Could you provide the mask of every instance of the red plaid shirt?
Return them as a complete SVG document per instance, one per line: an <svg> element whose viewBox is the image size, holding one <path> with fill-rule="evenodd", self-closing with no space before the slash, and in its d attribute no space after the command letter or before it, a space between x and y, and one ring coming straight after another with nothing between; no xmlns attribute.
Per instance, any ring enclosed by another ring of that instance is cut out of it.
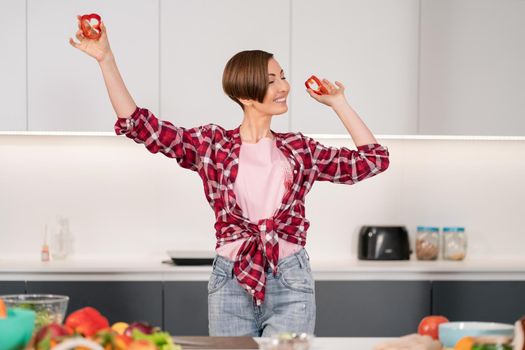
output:
<svg viewBox="0 0 525 350"><path fill-rule="evenodd" d="M266 271L269 266L275 274L279 258L278 238L304 246L309 223L305 216L304 198L316 180L347 184L352 184L373 176L387 169L389 162L388 149L378 144L361 145L355 150L323 146L318 142L300 133L273 133L278 148L290 161L293 171L293 183L284 197L279 208L274 216L254 223L245 217L237 203L233 187L238 172L241 141L239 127L229 131L213 123L188 129L175 126L170 122L157 119L148 109L137 108L130 118L119 118L114 126L117 134L123 134L146 147L152 153L160 152L171 158L175 158L180 166L197 172L202 177L206 197L215 214L216 247L241 239L247 239L240 248L234 262L234 273L238 281L254 298L258 306L264 301L266 277Z"/></svg>

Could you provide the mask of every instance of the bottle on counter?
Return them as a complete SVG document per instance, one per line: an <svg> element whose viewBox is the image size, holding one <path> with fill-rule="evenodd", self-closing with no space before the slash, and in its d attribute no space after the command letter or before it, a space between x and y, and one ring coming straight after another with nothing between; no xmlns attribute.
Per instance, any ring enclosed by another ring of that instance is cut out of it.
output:
<svg viewBox="0 0 525 350"><path fill-rule="evenodd" d="M439 227L434 227L418 226L416 234L416 256L418 260L435 260L438 258L439 250Z"/></svg>
<svg viewBox="0 0 525 350"><path fill-rule="evenodd" d="M62 260L66 258L71 250L71 244L72 238L69 226L69 221L66 217L58 216L57 220L58 226L54 234L52 244L52 255L54 260Z"/></svg>
<svg viewBox="0 0 525 350"><path fill-rule="evenodd" d="M41 260L42 262L46 262L50 261L50 256L49 247L47 243L47 223L44 228L44 238L43 243L41 249Z"/></svg>
<svg viewBox="0 0 525 350"><path fill-rule="evenodd" d="M467 240L465 231L465 227L443 227L443 258L447 260L453 260L457 261L465 259L466 254L467 244Z"/></svg>

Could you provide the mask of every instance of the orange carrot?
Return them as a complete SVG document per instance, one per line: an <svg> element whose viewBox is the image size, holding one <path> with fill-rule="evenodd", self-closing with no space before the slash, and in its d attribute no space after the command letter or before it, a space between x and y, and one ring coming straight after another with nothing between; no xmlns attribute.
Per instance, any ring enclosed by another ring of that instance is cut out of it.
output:
<svg viewBox="0 0 525 350"><path fill-rule="evenodd" d="M1 298L0 299L0 319L6 318L7 316L7 309L5 304Z"/></svg>

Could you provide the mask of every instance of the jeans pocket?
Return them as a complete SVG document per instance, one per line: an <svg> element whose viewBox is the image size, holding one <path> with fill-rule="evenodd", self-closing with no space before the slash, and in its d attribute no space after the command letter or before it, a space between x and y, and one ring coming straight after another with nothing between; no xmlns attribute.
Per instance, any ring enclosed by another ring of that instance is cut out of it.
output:
<svg viewBox="0 0 525 350"><path fill-rule="evenodd" d="M226 275L221 273L216 273L214 270L211 275L208 284L208 294L212 294L216 292L226 285L230 278Z"/></svg>
<svg viewBox="0 0 525 350"><path fill-rule="evenodd" d="M279 278L280 283L286 288L295 291L307 293L314 293L314 281L312 276L308 269L304 268L295 268L293 269L289 269L282 272Z"/></svg>

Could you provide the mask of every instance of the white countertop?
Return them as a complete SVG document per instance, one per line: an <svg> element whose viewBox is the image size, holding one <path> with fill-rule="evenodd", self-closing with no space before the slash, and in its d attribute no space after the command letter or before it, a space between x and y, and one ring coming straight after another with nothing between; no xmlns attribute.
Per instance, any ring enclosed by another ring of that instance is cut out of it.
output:
<svg viewBox="0 0 525 350"><path fill-rule="evenodd" d="M211 270L211 266L175 266L162 263L158 257L123 257L119 258L97 257L73 257L61 261L41 262L33 258L0 258L0 280L51 280L57 278L64 280L208 280ZM312 270L316 280L525 280L525 259L520 260L486 259L467 259L463 261L419 261L415 260L403 261L360 261L356 259L350 259L346 261L311 261Z"/></svg>
<svg viewBox="0 0 525 350"><path fill-rule="evenodd" d="M347 337L320 337L314 339L311 349L312 350L373 350L376 345L381 343L396 338L369 338ZM262 338L253 338L256 342Z"/></svg>

